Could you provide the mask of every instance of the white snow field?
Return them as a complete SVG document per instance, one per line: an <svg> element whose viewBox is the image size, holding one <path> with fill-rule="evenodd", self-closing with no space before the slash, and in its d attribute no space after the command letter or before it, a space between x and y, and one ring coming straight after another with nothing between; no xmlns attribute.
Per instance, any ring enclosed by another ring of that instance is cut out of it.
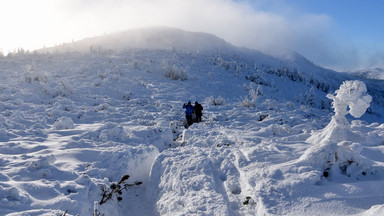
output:
<svg viewBox="0 0 384 216"><path fill-rule="evenodd" d="M19 53L0 58L0 215L14 216L61 215L71 216L186 215L384 215L384 98L383 81L358 79L350 75L327 70L315 65L296 53L283 51L280 57L272 57L257 51L234 47L215 36L163 27L133 30L85 40L32 53ZM185 130L183 103L199 101L204 106L202 123L195 123ZM125 174L131 176L125 181L120 181Z"/></svg>

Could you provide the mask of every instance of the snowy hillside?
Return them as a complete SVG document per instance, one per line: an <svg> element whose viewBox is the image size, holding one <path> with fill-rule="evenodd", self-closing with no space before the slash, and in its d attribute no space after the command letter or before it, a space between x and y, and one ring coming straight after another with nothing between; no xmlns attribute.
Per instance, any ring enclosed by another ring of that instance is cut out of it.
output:
<svg viewBox="0 0 384 216"><path fill-rule="evenodd" d="M356 76L367 79L373 79L384 80L384 69L382 68L373 68L369 69L361 70L350 72L350 73Z"/></svg>
<svg viewBox="0 0 384 216"><path fill-rule="evenodd" d="M360 81L342 83L354 77L321 68L294 52L283 53L278 57L269 56L257 51L235 47L212 35L165 28L153 28L129 31L85 40L28 54L14 54L0 59L1 86L0 93L0 215L14 216L21 215L213 215L384 215L384 114L383 110L384 92L381 81L365 81L368 91ZM195 123L185 130L183 104L189 101L198 101L204 106L202 123ZM333 100L337 115L332 106Z"/></svg>

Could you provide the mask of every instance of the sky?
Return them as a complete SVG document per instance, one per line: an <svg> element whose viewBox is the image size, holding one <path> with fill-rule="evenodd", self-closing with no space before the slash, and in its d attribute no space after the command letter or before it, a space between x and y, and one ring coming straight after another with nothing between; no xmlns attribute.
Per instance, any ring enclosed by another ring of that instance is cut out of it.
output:
<svg viewBox="0 0 384 216"><path fill-rule="evenodd" d="M384 67L384 28L382 27L384 19L384 1L380 0L222 0L32 0L0 0L0 48L4 54L19 49L32 50L70 42L85 38L139 27L156 26L166 26L179 28L188 31L210 32L234 45L256 49L272 54L277 54L286 49L298 52L316 64L325 67L340 71L355 70L373 67Z"/></svg>

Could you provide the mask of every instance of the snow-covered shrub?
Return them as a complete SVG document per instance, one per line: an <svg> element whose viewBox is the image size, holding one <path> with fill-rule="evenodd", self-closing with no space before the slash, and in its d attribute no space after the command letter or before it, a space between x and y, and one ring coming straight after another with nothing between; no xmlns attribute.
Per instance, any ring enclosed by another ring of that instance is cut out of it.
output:
<svg viewBox="0 0 384 216"><path fill-rule="evenodd" d="M263 94L263 87L260 83L257 87L255 92L256 96L262 96Z"/></svg>
<svg viewBox="0 0 384 216"><path fill-rule="evenodd" d="M258 96L262 94L261 93L260 85L254 86L257 85L251 82L249 88L249 95L244 97L244 98L240 104L242 106L246 108L256 107Z"/></svg>
<svg viewBox="0 0 384 216"><path fill-rule="evenodd" d="M54 168L53 164L56 160L55 156L53 155L49 155L47 156L40 156L38 159L38 160L29 161L26 167L26 172L29 172L31 176L34 176L34 174L36 178L48 178L52 176L52 171L56 168Z"/></svg>
<svg viewBox="0 0 384 216"><path fill-rule="evenodd" d="M53 155L49 155L47 156L41 156L37 159L39 160L31 161L29 162L27 166L27 169L31 171L38 170L42 168L48 167L56 161L56 159Z"/></svg>
<svg viewBox="0 0 384 216"><path fill-rule="evenodd" d="M66 116L58 118L54 124L53 123L53 128L57 130L69 129L73 129L75 127L74 123L70 117L64 117Z"/></svg>
<svg viewBox="0 0 384 216"><path fill-rule="evenodd" d="M125 100L130 100L132 95L132 92L130 91L124 91L122 95L122 99Z"/></svg>
<svg viewBox="0 0 384 216"><path fill-rule="evenodd" d="M304 82L305 80L305 79L302 73L298 71L296 70L298 69L294 69L292 70L286 69L286 71L285 72L287 77L293 81Z"/></svg>
<svg viewBox="0 0 384 216"><path fill-rule="evenodd" d="M48 80L48 76L47 72L43 71L38 71L36 67L36 65L28 65L23 69L25 70L24 77L26 82L29 83L36 83L45 82L45 84Z"/></svg>
<svg viewBox="0 0 384 216"><path fill-rule="evenodd" d="M65 97L73 93L72 88L69 81L65 79L59 77L55 77L50 73L46 71L38 70L36 66L37 65L27 65L24 69L25 71L24 76L25 82L26 82L36 87L41 90L43 94L48 95L54 98L60 96Z"/></svg>
<svg viewBox="0 0 384 216"><path fill-rule="evenodd" d="M302 73L298 71L296 70L298 69L293 69L293 70L286 67L274 68L270 66L264 66L267 73L275 75L279 77L285 77L295 82L305 82L305 79Z"/></svg>
<svg viewBox="0 0 384 216"><path fill-rule="evenodd" d="M287 135L291 133L292 133L292 129L290 126L286 125L275 124L271 124L270 126L264 127L257 132L258 135L263 136L270 136L268 135L279 136ZM268 117L267 115L265 118Z"/></svg>
<svg viewBox="0 0 384 216"><path fill-rule="evenodd" d="M140 68L140 62L139 61L135 59L135 61L134 59L132 63L134 68L134 69L138 70L142 70Z"/></svg>
<svg viewBox="0 0 384 216"><path fill-rule="evenodd" d="M264 106L269 110L273 110L276 109L276 101L271 99L267 99L261 104Z"/></svg>
<svg viewBox="0 0 384 216"><path fill-rule="evenodd" d="M50 80L46 83L42 83L43 91L45 94L49 95L54 98L57 97L61 96L62 97L66 97L71 94L72 94L72 88L68 81L63 79L61 79L57 81L59 82L55 82L55 80Z"/></svg>
<svg viewBox="0 0 384 216"><path fill-rule="evenodd" d="M148 58L146 58L144 64L145 67L147 72L150 73L152 72L152 66L154 62L152 59Z"/></svg>
<svg viewBox="0 0 384 216"><path fill-rule="evenodd" d="M305 104L313 107L316 106L315 97L314 90L312 86L304 95L303 99L302 104Z"/></svg>
<svg viewBox="0 0 384 216"><path fill-rule="evenodd" d="M99 135L99 140L101 140L103 142L112 141L116 141L121 142L127 140L128 137L123 127L113 123L107 123L101 128L100 129L101 131Z"/></svg>
<svg viewBox="0 0 384 216"><path fill-rule="evenodd" d="M205 99L207 100L205 100L208 104L217 106L219 105L223 105L225 101L223 97L219 96L216 98L215 98L212 96L209 97Z"/></svg>
<svg viewBox="0 0 384 216"><path fill-rule="evenodd" d="M108 103L105 103L98 105L97 109L100 111L106 110L110 108L111 107Z"/></svg>
<svg viewBox="0 0 384 216"><path fill-rule="evenodd" d="M118 81L122 75L121 70L119 66L114 65L110 68L108 68L104 70L104 72L100 70L98 70L98 77L103 81Z"/></svg>
<svg viewBox="0 0 384 216"><path fill-rule="evenodd" d="M244 202L243 200L243 205L255 205L256 203L250 196L246 196Z"/></svg>
<svg viewBox="0 0 384 216"><path fill-rule="evenodd" d="M167 63L163 63L163 69L165 72L165 77L170 78L174 80L180 80L184 81L188 79L187 71L188 73L189 68L187 67L184 68L180 66L174 65L172 67Z"/></svg>
<svg viewBox="0 0 384 216"><path fill-rule="evenodd" d="M313 83L316 87L317 89L321 90L326 93L328 93L330 89L330 85L326 83L317 81L316 79L314 83Z"/></svg>
<svg viewBox="0 0 384 216"><path fill-rule="evenodd" d="M348 141L344 141L346 142L342 142L338 143L338 149L335 156L336 156L336 161L338 165L339 171L343 174L349 176L353 176L366 175L368 170L369 166L360 154L362 147L359 143L355 143Z"/></svg>
<svg viewBox="0 0 384 216"><path fill-rule="evenodd" d="M246 75L245 78L253 83L259 84L259 86L263 85L268 86L270 86L270 83L265 79L265 75L264 70L259 68L256 65L255 68L255 72L249 75Z"/></svg>
<svg viewBox="0 0 384 216"><path fill-rule="evenodd" d="M14 186L8 186L4 184L3 184L1 185L0 186L0 202L2 205L15 206L22 206L26 203L24 202L28 202L28 197L26 193L18 188Z"/></svg>
<svg viewBox="0 0 384 216"><path fill-rule="evenodd" d="M243 100L240 102L240 106L247 108L251 108L256 106L254 102L247 97L249 96L245 96Z"/></svg>
<svg viewBox="0 0 384 216"><path fill-rule="evenodd" d="M122 73L120 67L116 65L113 65L111 68L106 70L106 72L109 76L109 78L111 81L115 81L119 80L122 75Z"/></svg>
<svg viewBox="0 0 384 216"><path fill-rule="evenodd" d="M102 82L102 80L101 79L97 79L92 82L94 86L98 87L101 86Z"/></svg>
<svg viewBox="0 0 384 216"><path fill-rule="evenodd" d="M269 114L265 114L259 113L257 114L259 118L258 117L258 121L262 121L268 117L269 117Z"/></svg>

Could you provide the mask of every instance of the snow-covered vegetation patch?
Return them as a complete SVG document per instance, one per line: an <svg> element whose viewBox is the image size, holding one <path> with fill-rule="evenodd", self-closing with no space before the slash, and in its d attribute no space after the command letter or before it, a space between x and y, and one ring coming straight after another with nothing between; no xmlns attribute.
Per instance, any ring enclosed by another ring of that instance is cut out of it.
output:
<svg viewBox="0 0 384 216"><path fill-rule="evenodd" d="M165 72L165 77L170 78L173 80L180 80L184 81L188 79L188 74L187 76L188 68L178 67L177 65L173 65L171 66L167 64L169 63L163 63L163 69Z"/></svg>
<svg viewBox="0 0 384 216"><path fill-rule="evenodd" d="M207 100L205 101L206 103L211 105L218 106L223 105L225 103L225 99L221 96L219 96L216 98L212 96L209 97L205 99Z"/></svg>
<svg viewBox="0 0 384 216"><path fill-rule="evenodd" d="M53 128L58 130L67 129L73 129L75 127L74 123L71 118L67 117L61 117L57 119L53 125Z"/></svg>

